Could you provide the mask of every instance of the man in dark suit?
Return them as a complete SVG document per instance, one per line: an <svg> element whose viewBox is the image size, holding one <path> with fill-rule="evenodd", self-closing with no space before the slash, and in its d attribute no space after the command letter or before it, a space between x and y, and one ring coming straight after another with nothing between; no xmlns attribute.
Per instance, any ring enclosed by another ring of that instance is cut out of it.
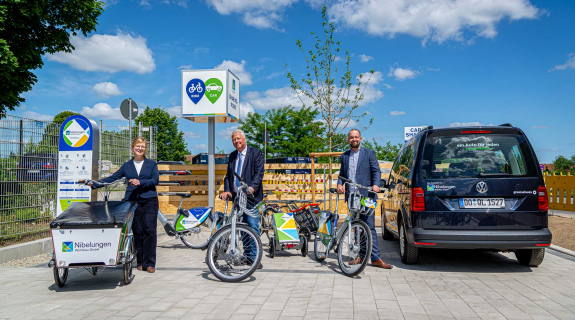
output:
<svg viewBox="0 0 575 320"><path fill-rule="evenodd" d="M381 178L381 174L375 153L371 150L360 146L362 138L359 130L353 129L349 131L347 139L351 149L345 152L341 156L341 163L340 176L351 180L355 183L368 187L371 186L374 192L379 192L379 185ZM381 259L380 252L378 248L377 234L375 228L375 214L369 216L361 215L359 216L370 228L372 236L372 240L371 265L391 270L392 266L387 264ZM350 191L348 185L343 186L342 180L338 179L337 189L338 193L345 193L346 202ZM377 195L373 193L368 193L367 190L361 189L360 191L363 197L370 197L377 201ZM359 256L354 263L357 264L361 262Z"/></svg>
<svg viewBox="0 0 575 320"><path fill-rule="evenodd" d="M236 150L230 154L226 175L224 179L224 191L220 196L221 199L225 199L229 196L236 197L240 183L233 173L234 172L238 173L249 187L248 202L249 209L254 207L263 200L263 189L262 182L264 174L264 160L261 150L253 147L247 146L245 134L242 130L237 129L232 132L232 141ZM244 213L241 219L246 223L259 235L259 217L252 217ZM247 249L245 254L248 259L255 257L255 251ZM252 248L256 244L247 243L243 245ZM261 263L257 268L262 269Z"/></svg>

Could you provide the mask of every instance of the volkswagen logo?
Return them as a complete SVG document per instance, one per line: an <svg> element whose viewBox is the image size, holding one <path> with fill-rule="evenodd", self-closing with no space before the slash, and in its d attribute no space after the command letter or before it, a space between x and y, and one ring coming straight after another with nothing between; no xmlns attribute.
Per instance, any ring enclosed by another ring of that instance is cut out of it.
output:
<svg viewBox="0 0 575 320"><path fill-rule="evenodd" d="M484 193L487 192L488 188L486 183L482 181L480 182L478 182L476 186L476 190L480 193Z"/></svg>

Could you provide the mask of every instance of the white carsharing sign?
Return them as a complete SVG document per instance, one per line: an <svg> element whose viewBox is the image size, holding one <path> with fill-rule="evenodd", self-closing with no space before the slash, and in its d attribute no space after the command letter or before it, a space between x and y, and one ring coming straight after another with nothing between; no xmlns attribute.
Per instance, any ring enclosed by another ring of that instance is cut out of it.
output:
<svg viewBox="0 0 575 320"><path fill-rule="evenodd" d="M209 118L214 118L216 122L238 122L240 113L239 96L240 85L238 77L228 70L184 70L182 73L182 117L196 122L207 123Z"/></svg>
<svg viewBox="0 0 575 320"><path fill-rule="evenodd" d="M418 127L404 127L405 141L406 142L410 139L415 136L420 132L428 126L420 126Z"/></svg>

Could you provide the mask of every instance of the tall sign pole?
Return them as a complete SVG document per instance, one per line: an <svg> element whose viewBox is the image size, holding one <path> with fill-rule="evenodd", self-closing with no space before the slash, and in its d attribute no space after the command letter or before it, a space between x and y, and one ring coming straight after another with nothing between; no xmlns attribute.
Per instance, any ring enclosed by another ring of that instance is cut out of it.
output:
<svg viewBox="0 0 575 320"><path fill-rule="evenodd" d="M182 70L182 117L191 121L199 123L208 123L208 206L215 207L215 123L231 123L239 121L240 106L239 101L239 78L228 70Z"/></svg>
<svg viewBox="0 0 575 320"><path fill-rule="evenodd" d="M120 106L120 110L122 115L125 119L129 120L129 135L131 141L132 139L132 120L136 118L138 114L138 107L135 101L134 101L130 98L123 100ZM133 148L129 147L130 153L130 158L132 155L132 149Z"/></svg>

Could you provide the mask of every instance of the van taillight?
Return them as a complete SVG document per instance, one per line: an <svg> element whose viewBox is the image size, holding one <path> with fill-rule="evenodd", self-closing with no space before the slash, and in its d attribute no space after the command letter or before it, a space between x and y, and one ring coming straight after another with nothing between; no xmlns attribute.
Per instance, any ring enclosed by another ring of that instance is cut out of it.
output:
<svg viewBox="0 0 575 320"><path fill-rule="evenodd" d="M411 211L425 211L425 198L423 189L419 187L415 187L417 188L412 188L411 193Z"/></svg>
<svg viewBox="0 0 575 320"><path fill-rule="evenodd" d="M491 131L489 130L468 130L466 131L461 131L462 134L476 134L491 133Z"/></svg>
<svg viewBox="0 0 575 320"><path fill-rule="evenodd" d="M548 198L547 191L545 186L540 186L537 191L538 197L538 205L539 211L548 211L549 206L548 205Z"/></svg>

